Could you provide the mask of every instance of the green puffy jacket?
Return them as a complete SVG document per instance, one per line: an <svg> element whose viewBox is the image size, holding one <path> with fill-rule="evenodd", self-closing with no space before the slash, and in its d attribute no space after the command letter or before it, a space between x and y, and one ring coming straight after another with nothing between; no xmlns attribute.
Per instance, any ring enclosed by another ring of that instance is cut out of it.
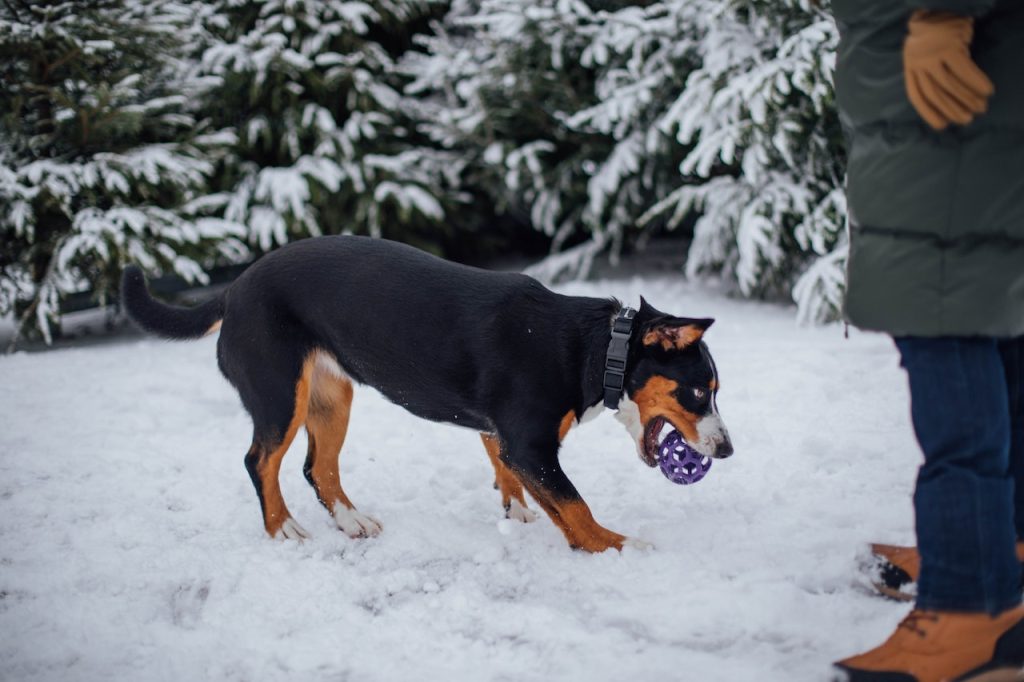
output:
<svg viewBox="0 0 1024 682"><path fill-rule="evenodd" d="M832 0L841 36L835 75L838 104L849 147L847 190L851 239L845 313L851 323L862 328L889 332L894 335L1007 337L1024 335L1024 0ZM905 93L901 51L909 15L916 9L944 10L975 17L974 60L996 86L987 111L968 125L935 132L917 115Z"/></svg>

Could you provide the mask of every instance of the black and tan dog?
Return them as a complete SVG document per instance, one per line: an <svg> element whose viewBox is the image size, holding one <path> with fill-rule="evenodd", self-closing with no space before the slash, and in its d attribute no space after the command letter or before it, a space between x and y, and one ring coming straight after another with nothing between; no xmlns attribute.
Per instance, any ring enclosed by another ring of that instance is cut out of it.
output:
<svg viewBox="0 0 1024 682"><path fill-rule="evenodd" d="M218 359L220 369L237 390L254 423L253 441L244 461L260 498L266 531L272 536L306 538L282 499L278 478L282 459L300 427L307 428L309 447L303 471L339 528L352 537L378 534L381 524L356 510L340 484L338 459L348 425L354 383L367 384L417 416L479 430L496 472L496 483L509 518L533 520L524 498L524 487L565 534L570 546L594 552L621 547L631 540L599 525L558 463L559 444L572 426L605 404L615 407L634 439L642 461L654 467L660 431L670 423L699 452L714 457L729 456L733 448L716 409L717 374L702 336L713 320L670 317L644 303L635 312L612 300L558 295L522 274L492 272L447 262L400 243L341 235L309 239L283 247L259 260L217 298L193 309L168 306L151 298L141 270L129 266L123 278L123 299L127 312L144 329L167 338L192 340L220 328Z"/></svg>

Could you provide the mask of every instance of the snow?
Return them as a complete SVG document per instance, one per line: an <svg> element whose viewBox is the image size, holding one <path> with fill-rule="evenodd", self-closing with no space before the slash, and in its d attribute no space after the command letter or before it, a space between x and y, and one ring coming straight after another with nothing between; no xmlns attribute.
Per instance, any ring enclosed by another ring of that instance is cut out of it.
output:
<svg viewBox="0 0 1024 682"><path fill-rule="evenodd" d="M569 433L561 456L566 470L604 526L654 544L656 548L591 555L571 551L545 515L530 525L504 519L487 457L475 432L415 419L368 388L357 389L342 469L346 490L364 513L381 520L384 532L377 538L354 540L339 531L301 476L306 442L299 436L282 469L282 489L294 516L313 537L303 542L272 540L264 535L258 504L242 462L251 428L234 391L216 370L214 337L182 345L147 339L0 359L0 678L15 680L483 680L807 680L820 678L830 662L881 642L908 608L871 595L857 562L866 541L912 541L911 488L919 457L909 424L905 382L889 339L831 327L804 329L794 326L792 309L729 299L712 288L666 279L637 279L565 286L571 294L615 295L636 306L642 292L654 306L680 314L719 318L706 337L721 375L719 406L737 452L696 485L678 488L639 462L629 436L608 412Z"/></svg>

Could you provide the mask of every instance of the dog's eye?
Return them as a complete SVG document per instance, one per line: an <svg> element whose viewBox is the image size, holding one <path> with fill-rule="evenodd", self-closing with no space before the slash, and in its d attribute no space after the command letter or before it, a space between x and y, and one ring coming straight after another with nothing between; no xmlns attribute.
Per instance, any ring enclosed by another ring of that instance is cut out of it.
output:
<svg viewBox="0 0 1024 682"><path fill-rule="evenodd" d="M695 387L692 389L694 397L699 401L703 401L707 394L707 392L705 389L699 387Z"/></svg>

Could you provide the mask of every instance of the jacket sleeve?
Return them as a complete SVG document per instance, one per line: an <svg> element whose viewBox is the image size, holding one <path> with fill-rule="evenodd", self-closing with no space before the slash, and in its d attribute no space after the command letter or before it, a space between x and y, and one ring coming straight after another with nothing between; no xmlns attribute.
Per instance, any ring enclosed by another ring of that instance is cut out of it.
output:
<svg viewBox="0 0 1024 682"><path fill-rule="evenodd" d="M965 16L979 17L989 13L996 4L996 0L904 0L906 6L911 10L943 11Z"/></svg>

